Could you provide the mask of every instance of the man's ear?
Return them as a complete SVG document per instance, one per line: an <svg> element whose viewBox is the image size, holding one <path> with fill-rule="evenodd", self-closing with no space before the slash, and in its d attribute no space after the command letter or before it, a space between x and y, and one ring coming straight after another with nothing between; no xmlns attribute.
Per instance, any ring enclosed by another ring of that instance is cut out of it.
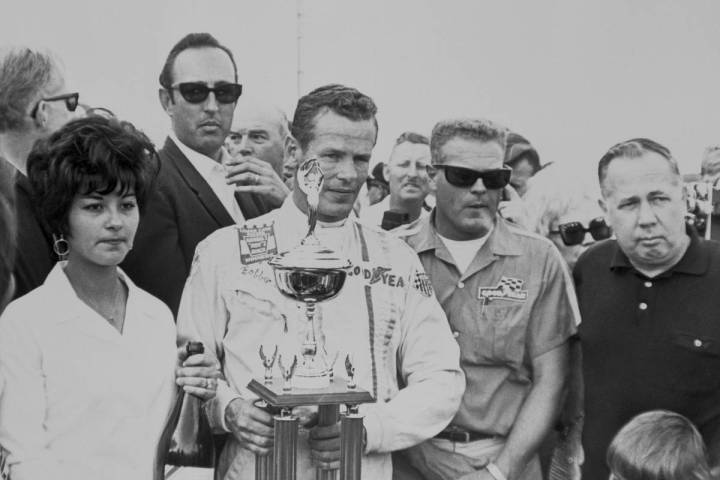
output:
<svg viewBox="0 0 720 480"><path fill-rule="evenodd" d="M168 115L172 116L171 107L174 103L170 93L167 89L161 88L158 91L158 96L160 103L162 107Z"/></svg>
<svg viewBox="0 0 720 480"><path fill-rule="evenodd" d="M284 142L284 156L283 163L286 163L290 161L293 161L297 163L299 156L299 150L297 141L291 135L287 135Z"/></svg>

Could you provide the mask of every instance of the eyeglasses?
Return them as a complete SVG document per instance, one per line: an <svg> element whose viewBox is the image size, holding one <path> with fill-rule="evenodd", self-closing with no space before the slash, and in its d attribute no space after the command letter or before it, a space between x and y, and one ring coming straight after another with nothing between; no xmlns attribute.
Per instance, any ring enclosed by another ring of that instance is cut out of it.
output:
<svg viewBox="0 0 720 480"><path fill-rule="evenodd" d="M479 171L462 167L440 164L436 164L432 167L444 170L447 182L456 187L467 188L475 184L478 178L482 179L484 184L487 189L501 189L508 185L512 173L512 169L506 166L496 169L491 169Z"/></svg>
<svg viewBox="0 0 720 480"><path fill-rule="evenodd" d="M225 104L230 104L236 102L242 92L242 85L234 83L221 84L212 88L201 82L187 82L172 86L171 89L177 89L185 100L190 103L195 104L204 102L208 97L211 91L213 92L218 103Z"/></svg>
<svg viewBox="0 0 720 480"><path fill-rule="evenodd" d="M601 240L609 238L612 234L612 230L606 223L604 217L599 217L590 221L589 225L586 229L581 222L571 222L560 224L558 230L550 231L553 234L560 234L564 244L570 246L581 244L584 240L586 233L590 233L594 240Z"/></svg>
<svg viewBox="0 0 720 480"><path fill-rule="evenodd" d="M41 98L36 104L30 114L31 118L35 118L41 102L43 101L47 102L64 100L67 110L71 112L75 111L78 105L79 101L79 92L74 92L51 97Z"/></svg>

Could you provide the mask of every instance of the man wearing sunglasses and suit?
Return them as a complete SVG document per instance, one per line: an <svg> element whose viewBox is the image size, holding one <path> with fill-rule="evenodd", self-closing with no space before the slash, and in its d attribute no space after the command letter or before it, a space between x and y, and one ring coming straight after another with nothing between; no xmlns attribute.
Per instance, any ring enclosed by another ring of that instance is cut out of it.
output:
<svg viewBox="0 0 720 480"><path fill-rule="evenodd" d="M461 351L461 364L466 376L466 388L460 408L450 425L434 438L408 450L397 464L407 478L509 480L542 478L536 449L554 424L560 406L568 355L568 340L575 332L578 315L570 278L559 253L549 240L520 229L500 217L497 213L503 190L509 183L511 169L503 164L507 134L505 128L486 120L459 119L439 122L433 129L431 140L432 163L436 169L436 207L428 218L421 221L420 230L406 239L417 252L431 280L437 297L444 309ZM409 472L408 461L417 471Z"/></svg>
<svg viewBox="0 0 720 480"><path fill-rule="evenodd" d="M61 61L51 52L22 47L5 49L0 55L0 156L12 166L9 170L15 174L14 183L18 223L17 244L22 246L18 251L13 274L16 282L15 299L42 284L56 261L52 248L52 235L36 213L30 185L26 175L26 160L36 141L47 137L76 116L79 94L72 91L66 83Z"/></svg>
<svg viewBox="0 0 720 480"><path fill-rule="evenodd" d="M164 301L176 316L183 288L197 244L215 230L262 215L281 203L284 198L274 199L238 190L261 183L260 175L239 165L229 165L231 157L222 146L230 130L234 108L243 88L238 83L237 67L231 52L208 33L193 33L184 37L171 50L160 74L159 102L171 120L172 130L159 154L161 167L154 193L150 198L140 222L133 249L123 264L123 268L139 286Z"/></svg>
<svg viewBox="0 0 720 480"><path fill-rule="evenodd" d="M706 241L686 225L687 208L682 178L676 161L666 147L646 138L634 138L611 147L599 161L598 170L602 209L617 238L600 242L591 247L578 259L574 273L583 322L579 329L583 358L583 374L585 386L585 407L583 479L596 480L609 478L605 453L616 431L639 412L657 409L671 410L688 417L703 435L712 466L717 469L720 462L720 298L720 247L716 241Z"/></svg>

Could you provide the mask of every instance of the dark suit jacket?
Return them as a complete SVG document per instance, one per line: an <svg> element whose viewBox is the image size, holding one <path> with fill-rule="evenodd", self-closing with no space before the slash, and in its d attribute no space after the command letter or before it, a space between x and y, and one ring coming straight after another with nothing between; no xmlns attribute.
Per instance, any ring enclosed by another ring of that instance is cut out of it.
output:
<svg viewBox="0 0 720 480"><path fill-rule="evenodd" d="M160 170L141 217L133 248L121 266L137 285L165 302L176 317L184 284L189 272L197 244L217 229L234 224L233 220L209 185L169 137L159 152ZM258 195L236 194L236 199L245 218L249 220L272 210Z"/></svg>
<svg viewBox="0 0 720 480"><path fill-rule="evenodd" d="M35 206L29 181L25 175L17 173L14 182L17 219L17 246L14 270L16 288L13 298L17 298L42 285L57 260L52 249L52 236L46 224L41 218Z"/></svg>

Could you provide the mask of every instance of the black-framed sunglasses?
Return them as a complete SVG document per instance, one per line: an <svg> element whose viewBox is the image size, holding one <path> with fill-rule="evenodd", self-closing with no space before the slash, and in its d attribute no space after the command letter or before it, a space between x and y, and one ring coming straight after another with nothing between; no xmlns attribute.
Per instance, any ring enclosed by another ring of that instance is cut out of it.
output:
<svg viewBox="0 0 720 480"><path fill-rule="evenodd" d="M558 230L553 230L549 232L555 234L560 234L562 240L565 245L570 246L581 244L584 240L586 233L590 233L593 239L598 240L608 239L612 234L612 228L608 226L603 217L598 217L590 221L587 228L580 222L569 222L558 225Z"/></svg>
<svg viewBox="0 0 720 480"><path fill-rule="evenodd" d="M442 164L434 164L432 167L443 170L446 178L447 182L456 187L467 188L475 184L478 178L482 179L486 189L502 189L508 185L512 171L510 167L504 166L500 168L484 170L480 171L466 168Z"/></svg>
<svg viewBox="0 0 720 480"><path fill-rule="evenodd" d="M66 107L68 111L73 112L76 110L79 103L79 92L74 92L50 97L41 98L35 105L30 114L31 118L35 118L41 102L46 102L59 101L64 100Z"/></svg>
<svg viewBox="0 0 720 480"><path fill-rule="evenodd" d="M230 104L236 102L242 93L242 85L234 83L224 83L211 88L204 83L198 82L185 82L172 86L171 89L175 89L179 91L181 95L187 102L195 104L204 102L208 97L211 91L213 92L218 103L225 104Z"/></svg>

